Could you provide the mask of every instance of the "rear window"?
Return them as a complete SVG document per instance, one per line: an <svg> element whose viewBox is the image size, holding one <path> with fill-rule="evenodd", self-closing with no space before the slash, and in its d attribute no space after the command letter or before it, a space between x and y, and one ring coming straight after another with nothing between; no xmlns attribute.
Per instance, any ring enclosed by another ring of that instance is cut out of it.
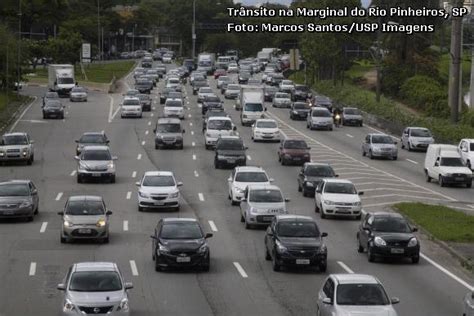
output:
<svg viewBox="0 0 474 316"><path fill-rule="evenodd" d="M331 117L331 113L329 111L319 110L315 110L312 112L312 116L315 117Z"/></svg>
<svg viewBox="0 0 474 316"><path fill-rule="evenodd" d="M289 149L305 149L308 147L305 141L301 140L289 140L284 142L284 148Z"/></svg>

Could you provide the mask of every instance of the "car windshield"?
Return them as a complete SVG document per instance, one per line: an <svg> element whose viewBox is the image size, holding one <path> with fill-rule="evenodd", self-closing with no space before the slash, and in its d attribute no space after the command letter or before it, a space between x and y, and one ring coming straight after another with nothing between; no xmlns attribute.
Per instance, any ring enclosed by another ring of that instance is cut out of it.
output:
<svg viewBox="0 0 474 316"><path fill-rule="evenodd" d="M270 203L279 203L283 202L283 198L281 193L279 190L269 189L259 189L255 190L250 190L250 195L249 202Z"/></svg>
<svg viewBox="0 0 474 316"><path fill-rule="evenodd" d="M71 277L71 280L69 286L69 291L86 292L105 292L118 291L122 290L122 284L121 279L118 273L114 271L82 271L78 272L74 272Z"/></svg>
<svg viewBox="0 0 474 316"><path fill-rule="evenodd" d="M165 223L162 227L160 234L160 238L165 239L199 239L203 238L203 234L201 229L198 223L194 222L186 222L182 221L184 222Z"/></svg>
<svg viewBox="0 0 474 316"><path fill-rule="evenodd" d="M180 84L179 79L172 78L174 79L169 79L168 82L170 84L179 84L179 82Z"/></svg>
<svg viewBox="0 0 474 316"><path fill-rule="evenodd" d="M105 141L104 137L101 135L84 135L80 138L79 142L82 143L104 143Z"/></svg>
<svg viewBox="0 0 474 316"><path fill-rule="evenodd" d="M373 136L372 137L372 143L379 144L393 144L393 141L391 137L390 136L382 135L375 135Z"/></svg>
<svg viewBox="0 0 474 316"><path fill-rule="evenodd" d="M123 105L125 106L129 105L133 106L137 106L141 104L140 103L139 99L127 99L129 100L124 100Z"/></svg>
<svg viewBox="0 0 474 316"><path fill-rule="evenodd" d="M27 184L23 184L17 183L19 184L8 184L0 185L0 196L29 196L30 194L29 188Z"/></svg>
<svg viewBox="0 0 474 316"><path fill-rule="evenodd" d="M148 95L144 94L139 94L138 96L140 100L149 100L152 98Z"/></svg>
<svg viewBox="0 0 474 316"><path fill-rule="evenodd" d="M263 172L239 172L236 174L235 181L238 182L268 182L268 180L267 175Z"/></svg>
<svg viewBox="0 0 474 316"><path fill-rule="evenodd" d="M58 78L58 84L74 84L74 79L72 78Z"/></svg>
<svg viewBox="0 0 474 316"><path fill-rule="evenodd" d="M353 184L351 183L332 183L330 182L325 185L325 188L324 193L341 194L357 194L356 190Z"/></svg>
<svg viewBox="0 0 474 316"><path fill-rule="evenodd" d="M260 103L246 103L245 106L244 110L250 112L262 112L263 110L263 105Z"/></svg>
<svg viewBox="0 0 474 316"><path fill-rule="evenodd" d="M233 85L229 84L227 87L227 90L236 90L240 91L240 87L237 85Z"/></svg>
<svg viewBox="0 0 474 316"><path fill-rule="evenodd" d="M431 134L429 130L425 129L410 129L410 132L411 136L416 137L431 137Z"/></svg>
<svg viewBox="0 0 474 316"><path fill-rule="evenodd" d="M372 228L373 231L382 232L408 233L412 231L411 230L406 220L402 218L386 217L380 216L376 216L373 221Z"/></svg>
<svg viewBox="0 0 474 316"><path fill-rule="evenodd" d="M355 109L351 108L349 108L344 110L344 114L349 115L359 115L361 114L359 110L354 108Z"/></svg>
<svg viewBox="0 0 474 316"><path fill-rule="evenodd" d="M81 200L79 201L69 201L67 205L65 210L65 214L70 215L76 216L87 215L103 215L105 212L103 204L101 201L89 201Z"/></svg>
<svg viewBox="0 0 474 316"><path fill-rule="evenodd" d="M463 160L462 162L461 158L453 157L444 157L446 158L441 158L441 162L440 164L441 166L456 167L463 167L464 165Z"/></svg>
<svg viewBox="0 0 474 316"><path fill-rule="evenodd" d="M331 113L328 111L320 110L316 110L312 112L312 116L315 117L331 117Z"/></svg>
<svg viewBox="0 0 474 316"><path fill-rule="evenodd" d="M384 290L380 284L340 284L337 288L337 305L357 305L361 306L372 305L388 305L389 301L387 296Z"/></svg>
<svg viewBox="0 0 474 316"><path fill-rule="evenodd" d="M307 149L308 146L307 145L305 141L299 140L288 140L284 142L284 146L283 147L287 149Z"/></svg>
<svg viewBox="0 0 474 316"><path fill-rule="evenodd" d="M222 139L218 142L217 147L217 149L220 150L243 150L243 142L239 139Z"/></svg>
<svg viewBox="0 0 474 316"><path fill-rule="evenodd" d="M82 87L75 87L70 91L73 92L78 92L83 93L87 91Z"/></svg>
<svg viewBox="0 0 474 316"><path fill-rule="evenodd" d="M219 119L215 120L210 120L208 123L207 128L213 130L231 130L232 128L232 124L230 120L224 120Z"/></svg>
<svg viewBox="0 0 474 316"><path fill-rule="evenodd" d="M183 105L181 101L167 101L165 105L165 107L183 107Z"/></svg>
<svg viewBox="0 0 474 316"><path fill-rule="evenodd" d="M259 121L256 123L256 127L261 128L277 128L277 126L276 122L272 121Z"/></svg>
<svg viewBox="0 0 474 316"><path fill-rule="evenodd" d="M24 135L9 135L7 136L3 136L3 145L28 145L28 140L26 136Z"/></svg>
<svg viewBox="0 0 474 316"><path fill-rule="evenodd" d="M295 90L299 91L308 92L309 90L310 89L306 86L297 86L296 85Z"/></svg>
<svg viewBox="0 0 474 316"><path fill-rule="evenodd" d="M294 103L293 107L295 107L293 108L297 110L301 109L305 109L306 110L310 108L308 104L304 103Z"/></svg>
<svg viewBox="0 0 474 316"><path fill-rule="evenodd" d="M307 238L316 238L320 236L319 230L315 223L311 222L291 221L282 221L278 223L277 228L278 236L281 237Z"/></svg>
<svg viewBox="0 0 474 316"><path fill-rule="evenodd" d="M334 177L334 173L333 169L329 166L308 166L305 170L305 174L306 176L325 177Z"/></svg>
<svg viewBox="0 0 474 316"><path fill-rule="evenodd" d="M214 97L208 97L204 100L207 102L212 102L216 103L220 102L220 99L218 97L212 96Z"/></svg>
<svg viewBox="0 0 474 316"><path fill-rule="evenodd" d="M83 151L82 160L95 161L105 161L112 160L109 152L104 150L88 150L84 152Z"/></svg>
<svg viewBox="0 0 474 316"><path fill-rule="evenodd" d="M59 98L59 94L58 96L57 92L47 92L45 96L45 98L51 98L49 99L55 98Z"/></svg>
<svg viewBox="0 0 474 316"><path fill-rule="evenodd" d="M142 186L159 187L164 187L175 186L175 182L174 178L170 175L157 175L153 176L145 176L142 183Z"/></svg>
<svg viewBox="0 0 474 316"><path fill-rule="evenodd" d="M275 96L275 98L289 99L289 97L290 99L289 94L285 93L276 93Z"/></svg>
<svg viewBox="0 0 474 316"><path fill-rule="evenodd" d="M56 100L50 100L46 102L45 107L54 108L58 108L62 107L62 105L60 101Z"/></svg>
<svg viewBox="0 0 474 316"><path fill-rule="evenodd" d="M179 133L181 132L181 128L180 124L167 123L165 124L158 124L157 127L157 132L160 133Z"/></svg>
<svg viewBox="0 0 474 316"><path fill-rule="evenodd" d="M470 151L474 151L474 142L472 143L471 143L469 147L470 147Z"/></svg>
<svg viewBox="0 0 474 316"><path fill-rule="evenodd" d="M199 92L200 93L213 93L212 89L210 88L201 88Z"/></svg>

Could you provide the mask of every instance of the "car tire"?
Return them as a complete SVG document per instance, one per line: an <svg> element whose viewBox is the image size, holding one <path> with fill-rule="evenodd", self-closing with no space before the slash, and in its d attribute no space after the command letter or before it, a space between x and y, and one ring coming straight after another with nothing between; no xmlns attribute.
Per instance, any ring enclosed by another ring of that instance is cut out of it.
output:
<svg viewBox="0 0 474 316"><path fill-rule="evenodd" d="M362 148L362 156L365 157L366 155L365 149L364 151Z"/></svg>
<svg viewBox="0 0 474 316"><path fill-rule="evenodd" d="M302 188L298 182L298 192L302 192Z"/></svg>
<svg viewBox="0 0 474 316"><path fill-rule="evenodd" d="M364 248L361 244L360 241L359 234L357 234L357 250L359 253L363 253L364 252Z"/></svg>
<svg viewBox="0 0 474 316"><path fill-rule="evenodd" d="M439 182L440 187L445 187L445 183L442 176L440 174L439 178L438 182Z"/></svg>
<svg viewBox="0 0 474 316"><path fill-rule="evenodd" d="M245 229L247 230L252 228L251 224L247 222L248 221L244 218Z"/></svg>
<svg viewBox="0 0 474 316"><path fill-rule="evenodd" d="M216 160L215 159L214 164L215 169L220 169L220 165L218 161Z"/></svg>
<svg viewBox="0 0 474 316"><path fill-rule="evenodd" d="M319 212L320 210L320 215L321 219L326 219L327 217L325 213L324 212L323 208L321 206L320 208Z"/></svg>
<svg viewBox="0 0 474 316"><path fill-rule="evenodd" d="M108 235L107 237L106 237L101 241L105 244L108 244L110 240Z"/></svg>
<svg viewBox="0 0 474 316"><path fill-rule="evenodd" d="M244 223L245 221L245 219L243 215L241 214L240 222Z"/></svg>
<svg viewBox="0 0 474 316"><path fill-rule="evenodd" d="M276 256L273 256L272 261L272 267L273 271L277 272L281 271L281 266L277 261Z"/></svg>
<svg viewBox="0 0 474 316"><path fill-rule="evenodd" d="M327 267L327 261L323 261L325 262L321 262L318 267L319 267L320 272L324 273L325 271L326 273Z"/></svg>
<svg viewBox="0 0 474 316"><path fill-rule="evenodd" d="M359 126L362 127L363 127L363 122L360 122Z"/></svg>
<svg viewBox="0 0 474 316"><path fill-rule="evenodd" d="M34 216L35 215L39 214L39 206L37 206L34 212Z"/></svg>
<svg viewBox="0 0 474 316"><path fill-rule="evenodd" d="M281 158L281 165L283 166L287 164L285 160L285 158Z"/></svg>
<svg viewBox="0 0 474 316"><path fill-rule="evenodd" d="M425 178L426 182L430 183L431 182L431 178L426 170L425 171Z"/></svg>
<svg viewBox="0 0 474 316"><path fill-rule="evenodd" d="M27 222L32 222L34 219L34 215L31 215L26 218L27 220Z"/></svg>
<svg viewBox="0 0 474 316"><path fill-rule="evenodd" d="M240 205L240 202L236 201L231 197L231 205L234 206Z"/></svg>
<svg viewBox="0 0 474 316"><path fill-rule="evenodd" d="M158 150L159 149L159 145L155 144L155 150Z"/></svg>
<svg viewBox="0 0 474 316"><path fill-rule="evenodd" d="M394 156L393 155L392 160L397 160L398 158L398 156Z"/></svg>
<svg viewBox="0 0 474 316"><path fill-rule="evenodd" d="M113 174L110 178L110 183L115 183L116 181L116 176L114 175Z"/></svg>
<svg viewBox="0 0 474 316"><path fill-rule="evenodd" d="M372 161L374 158L374 157L371 150L369 150L368 156Z"/></svg>
<svg viewBox="0 0 474 316"><path fill-rule="evenodd" d="M470 183L466 183L466 188L471 188L472 186L472 182L468 182Z"/></svg>
<svg viewBox="0 0 474 316"><path fill-rule="evenodd" d="M27 165L32 165L33 161L32 157L30 157L27 161Z"/></svg>
<svg viewBox="0 0 474 316"><path fill-rule="evenodd" d="M138 210L139 212L143 212L144 210L144 208L140 206L138 206Z"/></svg>
<svg viewBox="0 0 474 316"><path fill-rule="evenodd" d="M306 190L302 189L302 193L303 197L309 197L309 194Z"/></svg>
<svg viewBox="0 0 474 316"><path fill-rule="evenodd" d="M60 243L65 244L63 243L67 243L67 241L68 241L66 237L60 236Z"/></svg>
<svg viewBox="0 0 474 316"><path fill-rule="evenodd" d="M419 253L418 255L412 257L411 259L413 264L418 264L420 259Z"/></svg>
<svg viewBox="0 0 474 316"><path fill-rule="evenodd" d="M403 140L400 141L401 145L401 149L405 149L405 144L404 146Z"/></svg>
<svg viewBox="0 0 474 316"><path fill-rule="evenodd" d="M77 183L83 183L83 179L81 175L78 174L77 177Z"/></svg>
<svg viewBox="0 0 474 316"><path fill-rule="evenodd" d="M314 206L315 213L319 213L320 212L319 205L318 207L317 203L315 203L315 208Z"/></svg>
<svg viewBox="0 0 474 316"><path fill-rule="evenodd" d="M265 260L268 261L272 260L272 258L266 246L265 245L266 250L265 248Z"/></svg>
<svg viewBox="0 0 474 316"><path fill-rule="evenodd" d="M360 220L361 218L361 214L357 215L355 217L356 220Z"/></svg>
<svg viewBox="0 0 474 316"><path fill-rule="evenodd" d="M162 272L163 270L164 269L160 266L159 265L157 260L155 260L155 271L158 272Z"/></svg>
<svg viewBox="0 0 474 316"><path fill-rule="evenodd" d="M375 257L372 252L371 248L368 244L367 249L367 257L369 262L373 262L375 261Z"/></svg>
<svg viewBox="0 0 474 316"><path fill-rule="evenodd" d="M407 149L410 153L412 150L411 144L409 141L408 143Z"/></svg>

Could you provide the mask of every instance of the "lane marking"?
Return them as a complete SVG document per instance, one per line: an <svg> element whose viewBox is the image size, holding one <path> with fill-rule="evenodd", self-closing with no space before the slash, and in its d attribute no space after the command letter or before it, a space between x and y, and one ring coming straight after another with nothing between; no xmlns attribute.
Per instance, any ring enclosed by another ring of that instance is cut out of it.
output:
<svg viewBox="0 0 474 316"><path fill-rule="evenodd" d="M209 226L210 226L212 231L214 232L218 232L217 226L215 225L214 221L210 220L207 222L209 222Z"/></svg>
<svg viewBox="0 0 474 316"><path fill-rule="evenodd" d="M149 131L147 129L145 132L145 135L148 135L149 133Z"/></svg>
<svg viewBox="0 0 474 316"><path fill-rule="evenodd" d="M189 122L189 126L193 126L193 123L191 122Z"/></svg>
<svg viewBox="0 0 474 316"><path fill-rule="evenodd" d="M410 159L406 159L406 161L407 161L414 164L418 165L418 162L414 161Z"/></svg>
<svg viewBox="0 0 474 316"><path fill-rule="evenodd" d="M77 172L77 170L73 170L70 175L71 176L75 176Z"/></svg>
<svg viewBox="0 0 474 316"><path fill-rule="evenodd" d="M243 278L248 278L248 276L244 269L242 267L238 262L233 262L233 264L239 273Z"/></svg>
<svg viewBox="0 0 474 316"><path fill-rule="evenodd" d="M194 147L195 146L195 142L192 142L192 146Z"/></svg>
<svg viewBox="0 0 474 316"><path fill-rule="evenodd" d="M151 126L151 121L149 121L148 124L148 126Z"/></svg>
<svg viewBox="0 0 474 316"><path fill-rule="evenodd" d="M143 142L142 140L141 145L144 146L146 142L144 140Z"/></svg>
<svg viewBox="0 0 474 316"><path fill-rule="evenodd" d="M128 221L129 220L124 220L123 223L123 231L127 231L129 230Z"/></svg>
<svg viewBox="0 0 474 316"><path fill-rule="evenodd" d="M151 117L155 116L154 115L154 113L151 113Z"/></svg>
<svg viewBox="0 0 474 316"><path fill-rule="evenodd" d="M205 201L203 193L198 193L199 200L202 202L204 202Z"/></svg>
<svg viewBox="0 0 474 316"><path fill-rule="evenodd" d="M46 230L48 223L49 222L43 222L40 229L40 233L44 233Z"/></svg>
<svg viewBox="0 0 474 316"><path fill-rule="evenodd" d="M354 138L354 136L350 134L347 134L345 135L351 138Z"/></svg>
<svg viewBox="0 0 474 316"><path fill-rule="evenodd" d="M154 110L156 110L156 107L151 108Z"/></svg>
<svg viewBox="0 0 474 316"><path fill-rule="evenodd" d="M190 114L188 114L188 117L191 118L193 116Z"/></svg>
<svg viewBox="0 0 474 316"><path fill-rule="evenodd" d="M377 188L370 188L362 190L365 192L378 191L383 190L381 191L386 191L391 190L389 191L406 192L412 193L427 194L431 194L430 192L422 191L411 190L395 188L379 187Z"/></svg>
<svg viewBox="0 0 474 316"><path fill-rule="evenodd" d="M430 200L439 201L443 201L443 199L427 197L421 197L409 195L401 194L387 194L383 195L380 195L364 197L361 197L362 200L371 199L381 198L394 197L412 198L416 198Z"/></svg>
<svg viewBox="0 0 474 316"><path fill-rule="evenodd" d="M251 161L252 159L250 155L247 155L247 160Z"/></svg>
<svg viewBox="0 0 474 316"><path fill-rule="evenodd" d="M194 153L192 156L193 161L194 160L196 160L196 155Z"/></svg>
<svg viewBox="0 0 474 316"><path fill-rule="evenodd" d="M337 261L337 262L339 265L340 266L348 273L350 274L354 274L354 271L352 270L345 264L341 261Z"/></svg>
<svg viewBox="0 0 474 316"><path fill-rule="evenodd" d="M128 201L131 197L132 192L130 191L128 191L126 197L126 198Z"/></svg>
<svg viewBox="0 0 474 316"><path fill-rule="evenodd" d="M431 264L438 269L468 289L468 290L473 291L474 291L474 286L469 285L468 283L452 273L442 266L424 254L420 252L420 256Z"/></svg>
<svg viewBox="0 0 474 316"><path fill-rule="evenodd" d="M194 173L195 177L199 177L199 175L197 171L195 169Z"/></svg>
<svg viewBox="0 0 474 316"><path fill-rule="evenodd" d="M129 260L132 273L133 276L137 276L139 275L138 270L136 264L134 260Z"/></svg>
<svg viewBox="0 0 474 316"><path fill-rule="evenodd" d="M55 200L58 201L60 200L63 194L63 192L59 192L56 197Z"/></svg>
<svg viewBox="0 0 474 316"><path fill-rule="evenodd" d="M191 131L191 135L194 135L194 131Z"/></svg>
<svg viewBox="0 0 474 316"><path fill-rule="evenodd" d="M468 205L468 207L472 208L473 209L474 209L474 205Z"/></svg>
<svg viewBox="0 0 474 316"><path fill-rule="evenodd" d="M28 105L15 122L14 122L9 131L11 133L15 128L19 121L22 120L23 117L26 113L37 100L38 99L35 95L34 98L33 96L34 100Z"/></svg>
<svg viewBox="0 0 474 316"><path fill-rule="evenodd" d="M137 174L137 172L135 171L133 171L132 176L132 178L135 178Z"/></svg>
<svg viewBox="0 0 474 316"><path fill-rule="evenodd" d="M36 262L32 262L30 263L29 272L29 276L34 276L36 272Z"/></svg>
<svg viewBox="0 0 474 316"><path fill-rule="evenodd" d="M137 159L137 160L141 160L142 156L142 154L138 154Z"/></svg>

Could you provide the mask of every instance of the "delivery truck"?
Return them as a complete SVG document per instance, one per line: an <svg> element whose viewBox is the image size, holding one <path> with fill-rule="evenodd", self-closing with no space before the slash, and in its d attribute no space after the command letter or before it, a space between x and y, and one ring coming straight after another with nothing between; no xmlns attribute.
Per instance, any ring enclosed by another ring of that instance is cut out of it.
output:
<svg viewBox="0 0 474 316"><path fill-rule="evenodd" d="M63 96L69 96L71 90L76 84L74 73L74 66L69 64L50 64L48 68L48 87L50 91L54 91L58 93L58 95Z"/></svg>

